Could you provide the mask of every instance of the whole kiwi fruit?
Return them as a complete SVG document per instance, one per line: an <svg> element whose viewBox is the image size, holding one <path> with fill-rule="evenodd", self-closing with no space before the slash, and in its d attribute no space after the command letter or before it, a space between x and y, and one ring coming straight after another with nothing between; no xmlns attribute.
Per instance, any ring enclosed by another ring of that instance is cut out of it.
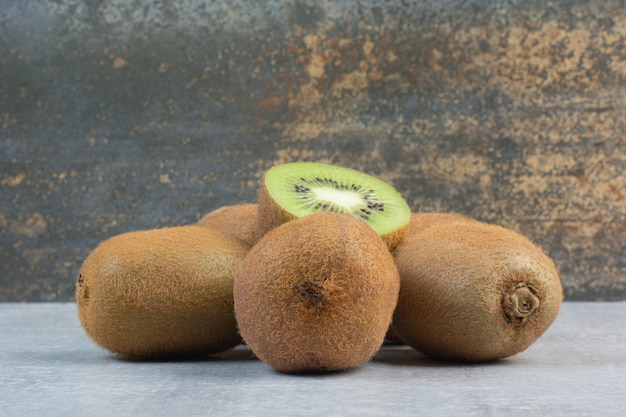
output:
<svg viewBox="0 0 626 417"><path fill-rule="evenodd" d="M235 322L232 291L234 275L249 249L246 245L219 232L205 227L190 225L123 233L101 242L87 257L83 263L75 286L78 314L83 328L96 344L126 359L157 359L201 356L217 353L233 347L242 341Z"/></svg>
<svg viewBox="0 0 626 417"><path fill-rule="evenodd" d="M272 167L265 174L259 190L258 201L257 237L261 237L270 230L288 221L318 212L337 212L351 215L366 222L378 233L392 251L401 240L406 232L411 213L409 207L404 199L392 186L377 178L356 170L334 165L312 162L293 162Z"/></svg>
<svg viewBox="0 0 626 417"><path fill-rule="evenodd" d="M223 206L207 214L200 219L197 224L201 226L208 227L219 231L227 235L240 240L249 246L253 246L257 242L256 234L257 214L258 204L244 203L233 205Z"/></svg>
<svg viewBox="0 0 626 417"><path fill-rule="evenodd" d="M524 351L542 335L557 317L564 296L557 271L553 262L540 248L518 233L500 226L474 221L453 221L433 225L403 241L395 251L395 260L401 279L401 289L392 327L402 341L416 350L434 358L474 362L497 360Z"/></svg>
<svg viewBox="0 0 626 417"><path fill-rule="evenodd" d="M245 342L255 355L267 364L280 372L337 371L355 367L369 360L381 347L398 298L399 278L393 259L384 242L366 223L352 216L339 213L323 212L313 214L287 222L267 233L250 251L235 276L234 285L235 312L240 332Z"/></svg>

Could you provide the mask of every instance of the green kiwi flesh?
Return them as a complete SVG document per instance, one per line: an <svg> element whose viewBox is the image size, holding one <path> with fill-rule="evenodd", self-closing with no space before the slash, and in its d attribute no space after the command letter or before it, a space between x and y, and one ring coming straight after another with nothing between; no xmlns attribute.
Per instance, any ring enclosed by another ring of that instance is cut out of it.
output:
<svg viewBox="0 0 626 417"><path fill-rule="evenodd" d="M392 186L377 178L361 172L344 167L312 162L295 162L275 166L266 172L259 194L258 236L262 236L268 231L287 221L318 212L335 212L349 214L366 222L388 245L391 250L401 241L409 221L411 213L408 205L404 199Z"/></svg>
<svg viewBox="0 0 626 417"><path fill-rule="evenodd" d="M390 323L399 292L399 277L391 254L381 238L364 222L352 216L340 213L320 212L287 222L267 233L251 250L235 276L234 285L235 313L240 332L246 344L257 357L278 371L289 373L323 371L337 371L355 367L369 360L380 348Z"/></svg>
<svg viewBox="0 0 626 417"><path fill-rule="evenodd" d="M509 229L476 221L451 221L430 226L402 242L394 254L401 281L401 289L392 327L402 341L422 353L438 359L475 362L497 360L524 351L542 335L557 317L563 298L559 276L553 261L525 237Z"/></svg>
<svg viewBox="0 0 626 417"><path fill-rule="evenodd" d="M190 225L159 229L130 232L112 237L100 243L83 262L75 288L79 319L84 329L96 344L124 358L150 360L202 356L221 352L241 343L234 315L232 288L234 275L249 249L246 245L219 232L205 227Z"/></svg>

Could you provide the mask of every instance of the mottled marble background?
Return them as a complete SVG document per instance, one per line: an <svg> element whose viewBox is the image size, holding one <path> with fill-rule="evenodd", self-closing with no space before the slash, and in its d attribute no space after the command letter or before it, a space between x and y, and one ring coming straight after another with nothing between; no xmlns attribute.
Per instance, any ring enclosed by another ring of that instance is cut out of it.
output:
<svg viewBox="0 0 626 417"><path fill-rule="evenodd" d="M405 197L414 211L453 211L512 228L530 237L556 261L568 300L625 300L626 292L626 8L621 1L452 1L136 0L2 0L0 10L0 301L72 301L72 288L82 261L101 240L125 231L191 223L218 206L255 200L261 174L275 163L303 160L334 163L362 170L392 183Z"/></svg>

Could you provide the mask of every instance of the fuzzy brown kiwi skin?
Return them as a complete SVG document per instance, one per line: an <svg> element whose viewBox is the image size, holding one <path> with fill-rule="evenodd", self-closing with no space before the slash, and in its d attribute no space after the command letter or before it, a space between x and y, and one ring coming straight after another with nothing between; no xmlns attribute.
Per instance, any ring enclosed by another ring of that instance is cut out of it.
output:
<svg viewBox="0 0 626 417"><path fill-rule="evenodd" d="M405 240L394 254L401 280L401 290L393 321L393 329L406 344L431 357L447 360L478 362L501 359L524 351L544 333L557 317L564 297L557 270L552 260L539 248L522 235L505 228L476 221L454 221L431 226L421 232L414 238Z"/></svg>
<svg viewBox="0 0 626 417"><path fill-rule="evenodd" d="M277 371L291 373L321 371L338 371L355 367L369 360L379 350L389 326L399 291L399 277L392 257L382 239L363 221L346 214L324 212L313 214L287 222L270 231L253 247L236 274L234 286L235 312L241 335L254 354Z"/></svg>
<svg viewBox="0 0 626 417"><path fill-rule="evenodd" d="M79 319L88 336L99 346L126 359L139 360L156 360L203 356L224 351L242 342L235 321L232 294L232 285L235 272L249 250L246 245L209 228L191 225L159 229L130 232L115 236L100 243L83 262L75 288Z"/></svg>
<svg viewBox="0 0 626 417"><path fill-rule="evenodd" d="M403 245L408 241L418 238L419 233L434 225L451 222L466 221L471 222L476 220L469 217L456 213L438 212L413 212L411 216L405 235L398 244L398 246ZM403 344L403 342L391 325L385 339L385 344Z"/></svg>
<svg viewBox="0 0 626 417"><path fill-rule="evenodd" d="M295 216L282 208L271 196L263 181L260 187L258 195L258 209L256 235L258 238L263 237L269 231L283 224L296 218ZM391 232L381 236L382 239L390 251L393 251L403 239L408 228L408 224Z"/></svg>
<svg viewBox="0 0 626 417"><path fill-rule="evenodd" d="M258 204L245 203L233 205L223 206L207 214L200 219L197 224L201 226L208 227L221 232L229 236L240 240L250 247L254 245L258 240L256 236L257 216Z"/></svg>
<svg viewBox="0 0 626 417"><path fill-rule="evenodd" d="M415 212L417 213L412 213L404 240L410 240L423 231L428 228L435 225L452 222L464 222L466 221L471 222L476 220L460 214L443 212Z"/></svg>

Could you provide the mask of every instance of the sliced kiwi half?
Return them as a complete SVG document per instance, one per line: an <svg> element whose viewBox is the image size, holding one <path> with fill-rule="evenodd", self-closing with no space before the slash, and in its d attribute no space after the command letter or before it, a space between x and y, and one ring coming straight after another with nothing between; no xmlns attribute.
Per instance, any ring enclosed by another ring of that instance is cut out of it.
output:
<svg viewBox="0 0 626 417"><path fill-rule="evenodd" d="M407 228L411 215L411 211L406 201L391 185L375 177L359 171L339 166L313 162L294 162L275 166L266 172L259 194L257 231L259 238L272 229L287 221L319 212L334 212L348 214L363 220L385 241L390 249L394 249L401 240Z"/></svg>

